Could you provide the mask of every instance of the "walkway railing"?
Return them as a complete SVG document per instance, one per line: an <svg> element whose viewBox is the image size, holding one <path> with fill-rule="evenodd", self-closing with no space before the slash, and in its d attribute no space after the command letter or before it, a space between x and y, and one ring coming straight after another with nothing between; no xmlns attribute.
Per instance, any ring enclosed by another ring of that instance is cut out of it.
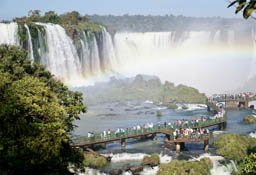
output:
<svg viewBox="0 0 256 175"><path fill-rule="evenodd" d="M95 133L93 136L89 137L83 137L82 142L84 143L93 142L97 142L111 140L126 138L139 136L144 135L148 135L158 133L163 133L167 134L172 135L174 130L176 129L195 128L203 128L220 124L221 123L226 122L227 118L225 117L221 117L223 118L209 119L205 121L200 121L197 123L192 123L190 120L188 123L184 123L181 125L165 125L161 124L159 125L155 125L151 128L140 128L142 129L127 128L124 132L116 133L113 131L109 132L111 133L104 136L103 132L101 133ZM197 135L193 135L193 138L197 138ZM198 135L201 136L203 135Z"/></svg>

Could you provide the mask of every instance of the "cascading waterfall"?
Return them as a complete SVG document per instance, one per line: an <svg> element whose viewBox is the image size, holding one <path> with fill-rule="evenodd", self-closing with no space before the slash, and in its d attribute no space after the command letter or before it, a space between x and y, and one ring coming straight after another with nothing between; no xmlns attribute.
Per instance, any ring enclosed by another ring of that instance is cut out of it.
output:
<svg viewBox="0 0 256 175"><path fill-rule="evenodd" d="M19 45L18 32L18 27L17 23L12 22L12 23L7 24L3 23L0 23L0 44L17 45Z"/></svg>
<svg viewBox="0 0 256 175"><path fill-rule="evenodd" d="M246 33L243 31L219 30L199 31L183 31L132 33L118 32L113 36L102 26L100 32L85 31L79 34L79 43L81 47L75 47L74 43L61 26L52 24L35 23L45 27L45 32L38 29L38 38L31 38L29 27L25 25L27 33L28 50L30 55L30 59L35 61L46 65L46 68L66 83L73 86L87 85L107 76L111 76L116 73L127 76L133 76L139 73L146 74L153 74L158 76L164 80L169 80L175 83L187 84L207 93L213 93L216 89L221 90L225 90L227 86L232 87L241 87L241 82L247 79L254 77L255 73L255 43L254 39L255 33ZM0 44L3 43L14 45L19 45L18 34L18 25L15 23L4 24L0 23ZM219 77L223 77L222 79L229 79L231 75L234 79L230 85L225 82L220 82ZM209 82L205 75L205 70L211 78L212 87L206 87ZM238 64L247 70L241 71L237 69ZM228 72L222 72L227 67L229 67ZM217 66L220 71L215 71ZM161 67L161 69L154 69L157 67Z"/></svg>
<svg viewBox="0 0 256 175"><path fill-rule="evenodd" d="M67 35L65 31L61 26L53 24L46 24L40 23L40 25L44 26L46 30L46 37L48 49L43 58L41 58L40 62L45 65L46 65L47 69L51 71L56 76L61 79L68 84L74 84L78 83L82 80L81 67L79 57L78 58L77 52L72 42L72 41Z"/></svg>
<svg viewBox="0 0 256 175"><path fill-rule="evenodd" d="M33 63L34 60L34 53L33 48L32 39L29 28L26 23L25 25L24 23L24 27L26 28L28 39L28 46L30 59L31 59Z"/></svg>
<svg viewBox="0 0 256 175"><path fill-rule="evenodd" d="M90 58L91 58L90 63L91 70L92 74L96 74L101 72L100 62L99 51L97 41L95 36L93 34L92 41L91 51Z"/></svg>
<svg viewBox="0 0 256 175"><path fill-rule="evenodd" d="M42 60L46 60L45 55L46 57L45 53L47 52L47 45L44 37L42 33L39 29L37 29L38 35L38 39L39 45L38 52L41 59Z"/></svg>
<svg viewBox="0 0 256 175"><path fill-rule="evenodd" d="M103 62L104 66L105 69L110 68L108 67L115 69L117 66L117 60L115 51L113 43L111 36L103 26L102 28L103 46L103 59L101 59L105 62Z"/></svg>
<svg viewBox="0 0 256 175"><path fill-rule="evenodd" d="M91 75L92 69L91 71L90 62L90 52L86 37L84 31L83 34L84 38L80 40L82 48L81 56L81 60L82 72L85 77Z"/></svg>

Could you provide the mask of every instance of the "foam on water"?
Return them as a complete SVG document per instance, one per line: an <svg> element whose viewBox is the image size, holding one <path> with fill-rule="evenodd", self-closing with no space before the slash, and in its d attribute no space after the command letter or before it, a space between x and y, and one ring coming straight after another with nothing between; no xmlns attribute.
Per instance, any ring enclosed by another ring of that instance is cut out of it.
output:
<svg viewBox="0 0 256 175"><path fill-rule="evenodd" d="M79 173L79 175L106 175L108 174L103 173L98 170L93 169L91 168L87 168L86 166L85 171L84 173Z"/></svg>
<svg viewBox="0 0 256 175"><path fill-rule="evenodd" d="M219 161L224 160L224 158L220 156L214 156L210 154L206 153L198 157L190 160L191 161L200 160L203 158L208 158L212 161L213 165L213 167L210 172L211 172L211 175L230 175L233 169L236 169L234 162L233 164L231 163L226 166L220 164ZM114 156L112 157L112 161L113 163L120 162L130 160L142 160L145 155L149 155L148 154L140 153L118 153L120 154L115 154L109 155L111 154L106 154L104 155ZM144 167L143 171L139 173L142 175L156 175L159 169L159 166L157 166L152 168L150 167ZM80 175L108 175L104 173L103 173L98 170L92 169L87 167L85 173L81 173ZM160 162L163 163L169 163L172 159L172 157L167 155L160 154ZM121 175L132 175L132 173L130 172L123 172L123 174Z"/></svg>
<svg viewBox="0 0 256 175"><path fill-rule="evenodd" d="M256 138L256 131L252 132L248 135L251 137Z"/></svg>
<svg viewBox="0 0 256 175"><path fill-rule="evenodd" d="M139 153L119 153L117 154L104 154L104 156L108 156L112 157L111 162L121 162L129 160L142 160L144 156L146 156L149 154Z"/></svg>
<svg viewBox="0 0 256 175"><path fill-rule="evenodd" d="M224 157L220 156L214 156L208 153L204 153L206 154L202 154L200 157L193 159L195 160L199 160L203 158L208 158L212 161L213 165L213 168L211 170L211 175L230 175L233 169L233 165L231 164L229 164L226 166L220 164L219 161L224 160Z"/></svg>
<svg viewBox="0 0 256 175"><path fill-rule="evenodd" d="M205 109L208 107L204 104L181 104L183 105L178 104L178 110L183 110L182 107L183 106L187 107L188 108L184 110L186 111L191 111L196 110Z"/></svg>

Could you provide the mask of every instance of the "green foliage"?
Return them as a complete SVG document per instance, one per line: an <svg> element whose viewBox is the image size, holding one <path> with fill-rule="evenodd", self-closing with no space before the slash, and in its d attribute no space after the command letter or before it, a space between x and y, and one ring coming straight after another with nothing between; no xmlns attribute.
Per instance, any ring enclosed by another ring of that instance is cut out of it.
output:
<svg viewBox="0 0 256 175"><path fill-rule="evenodd" d="M83 162L84 166L98 169L105 167L107 165L107 161L104 157L100 156L97 156L93 154L89 153L85 155L85 158Z"/></svg>
<svg viewBox="0 0 256 175"><path fill-rule="evenodd" d="M40 65L31 63L27 58L27 53L24 51L12 46L0 45L0 75L1 79L0 86L0 160L0 171L17 174L21 171L26 174L33 174L32 172L40 171L44 174L53 172L57 174L68 174L67 167L69 163L73 164L79 169L82 165L82 155L79 150L71 148L69 134L73 130L74 126L72 122L76 119L79 119L78 114L85 111L82 96L80 93L70 91L60 82L54 79L54 77Z"/></svg>
<svg viewBox="0 0 256 175"><path fill-rule="evenodd" d="M174 103L170 103L167 105L168 109L173 109L174 110L178 108L178 106Z"/></svg>
<svg viewBox="0 0 256 175"><path fill-rule="evenodd" d="M154 76L150 77L138 75L134 78L121 80L112 77L109 83L99 83L92 87L82 88L78 91L86 92L87 98L87 102L94 104L108 102L122 102L134 100L145 100L160 101L167 105L172 102L173 103L180 103L184 102L189 103L205 103L206 96L194 88L182 85L174 86L174 84L167 82L169 83L162 84L159 78Z"/></svg>
<svg viewBox="0 0 256 175"><path fill-rule="evenodd" d="M244 123L247 124L255 124L256 122L256 116L250 115L248 116L246 116L243 120Z"/></svg>
<svg viewBox="0 0 256 175"><path fill-rule="evenodd" d="M158 154L156 153L155 153L150 156L144 156L142 161L142 165L155 166L159 165L160 163L160 158Z"/></svg>
<svg viewBox="0 0 256 175"><path fill-rule="evenodd" d="M237 13L241 11L242 9L243 13L243 17L246 19L247 19L251 16L254 11L255 13L256 7L256 1L254 0L236 0L231 3L230 4L228 7L230 7L236 5L237 5L236 8L235 14L236 13Z"/></svg>
<svg viewBox="0 0 256 175"><path fill-rule="evenodd" d="M241 163L238 168L238 174L241 175L255 175L256 173L256 153L252 154L248 155L250 156L245 157L245 158Z"/></svg>
<svg viewBox="0 0 256 175"><path fill-rule="evenodd" d="M247 155L250 149L251 151L253 147L256 146L256 139L250 137L237 135L235 134L223 134L225 135L220 135L216 140L214 144L214 146L217 150L217 154L218 154L232 160L234 160L238 162L242 161Z"/></svg>
<svg viewBox="0 0 256 175"><path fill-rule="evenodd" d="M199 161L180 161L174 160L167 164L161 164L158 173L157 171L157 175L209 175L211 174L210 171L213 166L211 160L208 158L204 158Z"/></svg>

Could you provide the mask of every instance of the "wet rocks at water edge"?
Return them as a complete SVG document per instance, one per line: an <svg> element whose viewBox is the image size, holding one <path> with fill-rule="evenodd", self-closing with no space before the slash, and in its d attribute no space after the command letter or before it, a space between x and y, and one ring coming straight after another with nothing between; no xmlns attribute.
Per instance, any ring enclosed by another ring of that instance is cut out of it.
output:
<svg viewBox="0 0 256 175"><path fill-rule="evenodd" d="M114 169L110 171L109 174L112 175L121 175L123 171L120 169Z"/></svg>
<svg viewBox="0 0 256 175"><path fill-rule="evenodd" d="M152 167L156 166L160 164L160 158L158 154L153 154L150 156L144 156L143 160L142 161L142 165L147 166L151 166Z"/></svg>

